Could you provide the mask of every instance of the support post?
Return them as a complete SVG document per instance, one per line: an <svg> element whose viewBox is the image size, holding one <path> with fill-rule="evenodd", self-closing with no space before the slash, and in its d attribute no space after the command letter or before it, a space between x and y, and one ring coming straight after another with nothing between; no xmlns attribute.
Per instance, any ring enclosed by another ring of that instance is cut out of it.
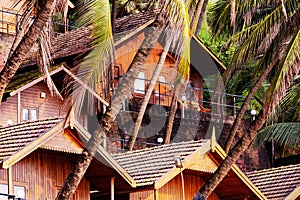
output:
<svg viewBox="0 0 300 200"><path fill-rule="evenodd" d="M13 195L14 193L13 189L12 176L12 170L10 166L7 170L7 179L8 189L8 193L9 195ZM12 199L14 198L8 197L8 199Z"/></svg>
<svg viewBox="0 0 300 200"><path fill-rule="evenodd" d="M114 200L114 187L115 177L111 177L111 200Z"/></svg>
<svg viewBox="0 0 300 200"><path fill-rule="evenodd" d="M17 123L20 123L21 121L21 92L18 92L17 95Z"/></svg>

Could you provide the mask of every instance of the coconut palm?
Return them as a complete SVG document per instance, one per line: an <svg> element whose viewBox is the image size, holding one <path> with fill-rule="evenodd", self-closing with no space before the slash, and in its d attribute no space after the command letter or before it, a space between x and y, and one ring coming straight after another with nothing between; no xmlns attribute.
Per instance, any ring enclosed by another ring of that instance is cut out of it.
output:
<svg viewBox="0 0 300 200"><path fill-rule="evenodd" d="M257 81L255 85L248 94L247 101L252 97L260 86L262 82L267 76L271 76L271 82L266 93L264 95L263 106L255 120L245 132L243 136L230 150L227 156L220 166L209 180L200 190L194 199L198 199L202 196L207 197L221 181L225 176L232 166L252 141L256 134L264 125L268 117L284 96L295 77L299 74L300 66L300 58L298 53L300 46L300 5L299 1L293 0L288 0L278 3L270 4L270 1L261 1L239 2L242 4L235 7L239 10L245 8L255 8L259 9L259 5L267 6L269 3L272 7L272 11L263 18L251 26L245 28L235 36L236 41L240 42L241 46L237 50L229 67L224 77L225 82L242 64L258 59L256 70ZM241 118L244 114L239 114L236 119L234 126L239 127ZM244 103L242 110L239 112L243 112L248 103ZM254 4L251 7L250 3ZM227 25L225 23L223 27Z"/></svg>
<svg viewBox="0 0 300 200"><path fill-rule="evenodd" d="M286 95L283 99L279 106L269 119L268 125L259 132L256 138L256 145L260 144L264 141L275 141L279 146L284 147L289 147L289 149L296 148L294 147L299 147L300 143L300 114L299 116L300 110L300 93L299 75L294 82L295 83L288 91Z"/></svg>
<svg viewBox="0 0 300 200"><path fill-rule="evenodd" d="M128 92L132 87L132 86L148 56L153 48L166 24L169 24L176 27L182 27L185 29L190 30L186 22L186 7L184 1L178 0L172 0L170 1L161 1L161 12L156 18L153 24L145 33L145 38L135 56L126 75L119 81L118 86L105 113L99 123L99 128L91 137L71 173L70 173L56 199L70 199L91 162L96 151L101 141L101 136L106 135L109 131L112 123L115 119L121 108L124 101L128 97ZM88 22L93 23L92 17L96 16L96 12L102 14L103 19L98 18L98 24L101 20L102 27L92 26L92 28L100 28L97 31L104 35L108 35L111 33L109 7L109 1L94 0L89 3L85 13L84 19ZM75 109L76 113L80 111L85 94L83 91L87 87L77 87L74 92L73 95L74 104L73 109ZM93 77L89 75L94 73L93 65L81 65L84 69L82 75L88 78L87 83L94 84ZM97 46L93 49L105 48L101 55L100 53L100 58L103 58L104 54L109 53L106 39L105 42L98 47ZM88 63L92 63L99 66L98 61L93 60L94 51L90 51L88 58L83 62ZM99 12L99 9L103 9L103 12ZM178 40L179 44L184 41ZM186 45L178 45L182 47ZM184 70L183 74L187 73Z"/></svg>
<svg viewBox="0 0 300 200"><path fill-rule="evenodd" d="M37 40L46 24L49 20L57 2L56 0L50 0L48 1L24 1L23 7L25 11L23 17L21 21L21 27L17 33L16 39L12 47L13 51L9 56L7 61L3 69L0 73L0 102L1 102L5 89L9 82L12 78L21 64L24 59L26 58L26 54L29 52L33 45ZM31 26L30 23L30 16L32 15L33 9L37 7L34 5L38 5L37 10L37 14ZM14 1L17 3L20 3L16 0ZM25 33L22 31L26 31Z"/></svg>

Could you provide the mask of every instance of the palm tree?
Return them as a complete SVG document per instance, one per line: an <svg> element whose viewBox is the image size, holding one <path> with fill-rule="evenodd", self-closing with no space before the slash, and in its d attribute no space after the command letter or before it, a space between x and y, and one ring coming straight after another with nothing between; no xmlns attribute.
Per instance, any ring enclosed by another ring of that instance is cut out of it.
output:
<svg viewBox="0 0 300 200"><path fill-rule="evenodd" d="M261 130L258 134L255 140L257 145L262 143L264 141L274 141L284 149L287 149L283 147L288 147L291 149L299 147L300 143L300 114L299 116L300 110L300 95L299 91L300 87L299 80L299 75L294 82L294 83L285 96L279 106L268 120L266 127Z"/></svg>
<svg viewBox="0 0 300 200"><path fill-rule="evenodd" d="M275 3L271 12L261 20L246 28L234 38L242 44L237 50L229 67L224 77L225 81L240 66L248 61L258 60L256 75L259 77L257 82L266 75L265 70L271 71L272 80L263 100L264 106L260 111L256 119L246 131L243 136L230 150L227 156L220 166L209 180L200 190L197 194L194 199L200 199L201 196L206 198L210 194L226 175L232 166L248 146L254 138L257 132L261 129L272 112L284 96L295 77L299 74L300 66L300 58L298 53L300 46L300 5L299 1L293 0L287 0L282 4ZM241 10L244 8L257 8L267 6L268 1L253 1L245 2L235 8ZM250 98L257 90L253 87L247 98ZM236 117L236 121L240 119L243 115ZM256 88L261 84L257 83ZM253 3L256 5L249 5ZM238 127L241 125L234 125Z"/></svg>
<svg viewBox="0 0 300 200"><path fill-rule="evenodd" d="M55 199L70 199L90 164L97 149L101 141L101 136L106 135L109 131L112 123L115 119L121 108L124 101L128 97L128 92L131 88L150 52L152 50L168 20L172 21L179 27L186 27L186 11L185 2L178 0L171 1L163 1L161 5L162 9L160 13L156 18L152 26L145 33L145 38L130 65L127 74L120 80L117 88L112 98L111 103L106 112L103 116L99 123L99 129L93 133L75 166L67 178L61 190ZM108 32L111 33L109 7L109 1L95 0L88 3L86 13L84 17L88 23L94 23L91 20L95 13L102 13L103 19L98 18L97 21L102 23L98 30L102 30L102 35L109 35ZM80 111L85 94L82 88L78 87L73 94L74 106L76 113ZM106 45L107 39L106 42L98 47L96 45L95 50L102 49L102 54L96 54L103 58L104 54L109 52ZM87 67L83 65L81 66L87 69L85 71L84 76L93 73L94 70L88 69L93 66ZM93 60L91 55L85 62L90 63L98 63ZM88 79L91 85L94 82L92 78ZM95 54L92 50L89 55ZM99 12L99 8L103 10L103 12ZM185 16L183 18L179 16Z"/></svg>
<svg viewBox="0 0 300 200"><path fill-rule="evenodd" d="M37 15L33 23L17 45L12 54L9 55L8 60L5 65L3 69L0 73L0 104L6 87L14 75L24 59L26 58L26 55L30 50L33 45L37 40L44 27L49 20L56 2L55 0L50 0L48 1L39 1L39 5ZM33 5L38 1L25 1L24 5L29 7L29 13L31 13L33 9ZM27 25L23 24L25 27ZM23 22L25 23L25 19ZM27 19L27 23L29 22Z"/></svg>
<svg viewBox="0 0 300 200"><path fill-rule="evenodd" d="M197 26L195 33L197 36L200 34L200 30L201 30L205 14L205 13L207 9L208 1L210 0L204 0L200 14Z"/></svg>
<svg viewBox="0 0 300 200"><path fill-rule="evenodd" d="M155 85L159 77L159 75L162 69L170 47L172 41L171 40L167 40L163 50L162 54L154 71L150 82L145 96L143 100L142 104L135 123L132 130L128 131L130 132L128 133L132 135L131 141L130 139L128 150L132 150L134 146L134 144L138 135L139 129L141 125L143 117L145 113L147 106L152 94L153 90L155 87Z"/></svg>

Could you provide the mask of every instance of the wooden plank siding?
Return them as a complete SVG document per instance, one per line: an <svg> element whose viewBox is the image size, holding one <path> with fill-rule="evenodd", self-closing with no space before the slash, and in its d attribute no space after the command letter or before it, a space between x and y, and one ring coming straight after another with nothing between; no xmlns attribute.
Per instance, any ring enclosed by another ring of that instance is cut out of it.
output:
<svg viewBox="0 0 300 200"><path fill-rule="evenodd" d="M17 122L17 95L15 95L15 96L7 98L7 100L1 104L0 109L0 126L7 126L7 120L12 120L15 125Z"/></svg>
<svg viewBox="0 0 300 200"><path fill-rule="evenodd" d="M38 150L23 159L12 167L13 181L14 185L26 186L26 199L42 200L49 199L54 199L57 193L74 165L75 158L74 155L70 154L46 150ZM90 199L89 190L89 181L84 177L76 191L74 200L79 200L83 199L86 200ZM7 174L5 169L0 169L0 183L6 184L7 180Z"/></svg>
<svg viewBox="0 0 300 200"><path fill-rule="evenodd" d="M46 119L51 117L60 116L66 114L66 110L62 110L63 101L55 97L52 97L49 90L44 82L40 82L25 90L21 92L21 109L20 113L21 117L21 122L23 122L22 117L22 108L34 109L38 109L38 119ZM17 95L11 96L13 97L8 97L6 101L1 103L0 110L0 126L7 126L7 120L10 119L13 121L13 125L17 123ZM40 95L41 91L46 93L46 98L41 98Z"/></svg>
<svg viewBox="0 0 300 200"><path fill-rule="evenodd" d="M121 67L120 74L122 76L125 74L134 57L144 38L144 33L142 32L135 37L123 43L116 50L116 59L115 64ZM144 66L143 67L142 72L144 72L146 80L151 80L154 71L158 62L163 49L159 43L156 44L148 57ZM174 67L174 60L169 54L166 59L162 70L160 74L166 78L166 83L170 83L175 76L176 71ZM171 97L166 97L160 101L162 105L169 105L170 101L171 101ZM150 99L150 103L155 104L153 103L158 103L157 97L154 94ZM166 91L161 92L161 94L166 93L171 93L172 88L170 86L166 88ZM149 82L145 84L146 90ZM154 88L157 89L158 87Z"/></svg>
<svg viewBox="0 0 300 200"><path fill-rule="evenodd" d="M179 174L166 184L157 190L158 191L152 190L143 190L131 193L130 194L130 200L182 200L182 183L180 174ZM199 189L201 187L204 185L204 181L201 178L201 177L189 174L184 174L184 187L185 199L192 199ZM217 194L213 192L207 199L208 200L220 200L220 199Z"/></svg>

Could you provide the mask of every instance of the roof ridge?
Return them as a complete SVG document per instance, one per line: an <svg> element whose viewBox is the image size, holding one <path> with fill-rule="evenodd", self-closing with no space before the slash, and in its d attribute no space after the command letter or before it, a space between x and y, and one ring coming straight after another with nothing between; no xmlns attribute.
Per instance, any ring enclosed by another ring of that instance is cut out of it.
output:
<svg viewBox="0 0 300 200"><path fill-rule="evenodd" d="M128 18L132 17L133 16L142 15L148 13L155 12L153 13L158 14L160 10L161 9L155 9L151 10L148 10L137 13L132 13L129 15L123 16L116 19L116 23L120 22L127 19Z"/></svg>
<svg viewBox="0 0 300 200"><path fill-rule="evenodd" d="M295 164L283 166L270 168L261 170L257 170L250 172L246 172L247 177L248 175L252 175L264 172L277 172L282 170L286 170L290 168L299 167L300 169L300 162L299 164Z"/></svg>
<svg viewBox="0 0 300 200"><path fill-rule="evenodd" d="M121 155L123 156L129 154L144 152L152 150L155 150L168 147L180 145L186 144L199 143L207 142L209 140L202 139L201 140L197 140L187 141L177 142L169 144L160 145L158 146L152 147L141 149L134 150L132 151L128 151L124 153L119 153L114 155L114 157L120 156Z"/></svg>
<svg viewBox="0 0 300 200"><path fill-rule="evenodd" d="M0 133L4 131L7 131L11 129L15 129L16 127L20 127L25 126L29 124L39 124L43 122L56 121L62 120L66 117L64 116L55 116L55 117L43 119L36 120L34 121L29 121L31 120L28 121L15 124L8 126L0 127Z"/></svg>

